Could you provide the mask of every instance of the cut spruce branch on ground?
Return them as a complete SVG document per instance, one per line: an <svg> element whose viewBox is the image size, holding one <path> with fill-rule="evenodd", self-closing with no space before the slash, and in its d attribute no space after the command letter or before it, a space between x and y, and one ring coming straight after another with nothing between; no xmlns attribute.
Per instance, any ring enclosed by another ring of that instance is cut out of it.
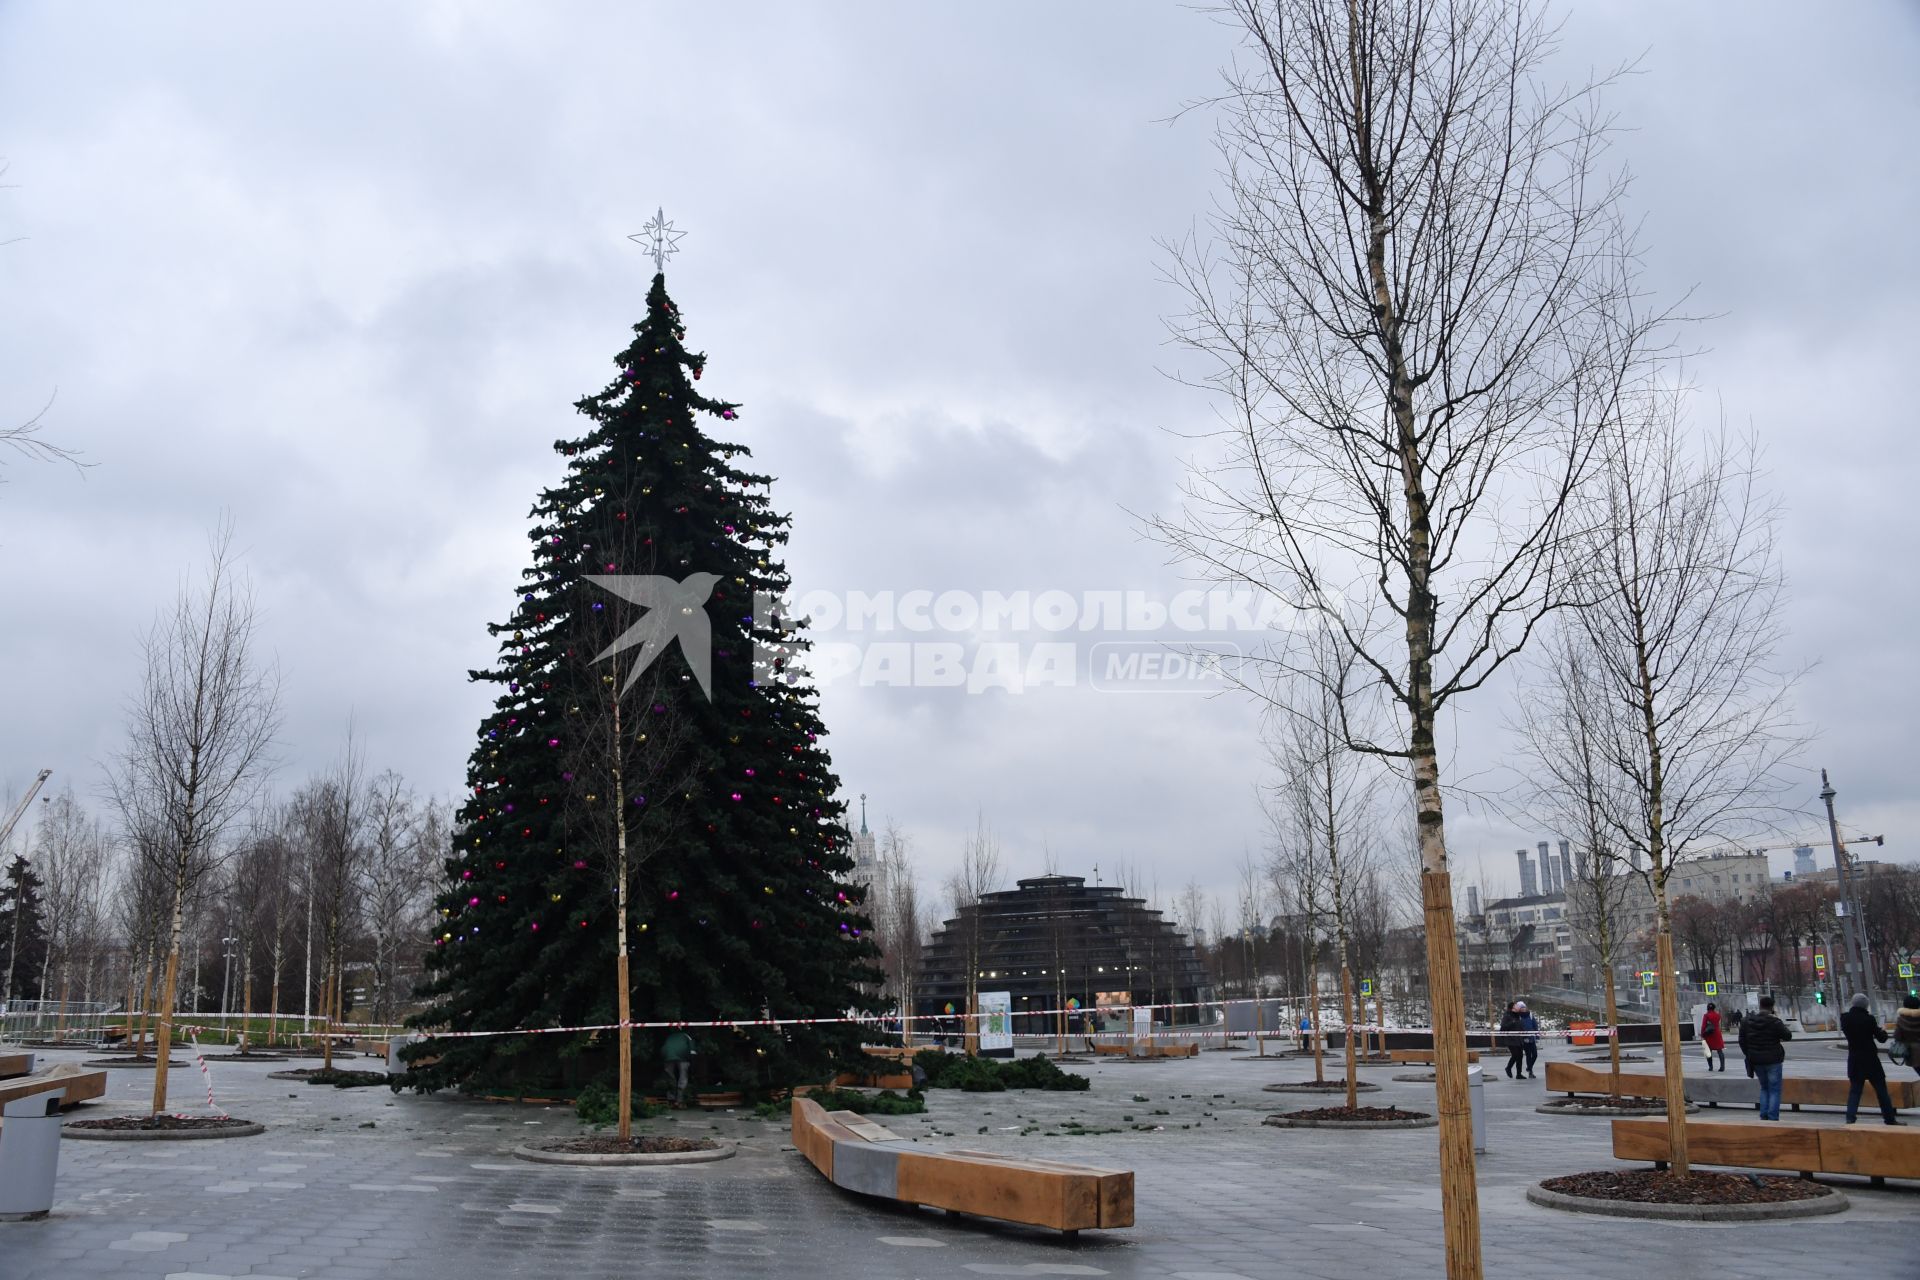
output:
<svg viewBox="0 0 1920 1280"><path fill-rule="evenodd" d="M1062 1071L1051 1061L1040 1056L1006 1060L963 1056L929 1048L914 1055L914 1065L926 1074L927 1088L957 1089L969 1092L997 1092L1009 1089L1036 1089L1052 1091L1084 1091L1091 1086L1088 1077Z"/></svg>

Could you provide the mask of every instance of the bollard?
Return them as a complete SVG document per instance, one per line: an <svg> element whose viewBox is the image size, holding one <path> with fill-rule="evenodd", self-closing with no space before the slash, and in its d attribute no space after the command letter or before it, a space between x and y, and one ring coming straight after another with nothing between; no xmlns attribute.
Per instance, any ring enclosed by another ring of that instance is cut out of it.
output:
<svg viewBox="0 0 1920 1280"><path fill-rule="evenodd" d="M46 1217L51 1209L61 1136L60 1105L64 1091L57 1085L52 1091L28 1095L0 1106L0 1221L16 1221Z"/></svg>
<svg viewBox="0 0 1920 1280"><path fill-rule="evenodd" d="M1468 1067L1468 1077L1474 1153L1484 1154L1488 1151L1486 1113L1484 1098L1482 1067L1478 1065Z"/></svg>

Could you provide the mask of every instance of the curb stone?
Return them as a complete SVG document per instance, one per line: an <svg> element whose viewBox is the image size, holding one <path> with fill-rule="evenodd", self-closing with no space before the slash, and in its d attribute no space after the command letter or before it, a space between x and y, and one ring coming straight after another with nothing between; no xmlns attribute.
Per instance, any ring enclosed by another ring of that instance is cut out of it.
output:
<svg viewBox="0 0 1920 1280"><path fill-rule="evenodd" d="M707 1163L731 1158L738 1152L737 1144L723 1143L718 1149L681 1152L643 1153L582 1153L542 1150L525 1145L514 1148L511 1154L520 1159L545 1164L603 1167L614 1166L650 1166Z"/></svg>
<svg viewBox="0 0 1920 1280"><path fill-rule="evenodd" d="M1526 1199L1535 1205L1566 1211L1613 1217L1702 1222L1749 1222L1805 1218L1841 1213L1851 1206L1845 1194L1830 1188L1827 1195L1810 1199L1756 1204L1714 1205L1674 1205L1644 1202L1609 1200L1570 1195L1534 1185L1526 1189Z"/></svg>

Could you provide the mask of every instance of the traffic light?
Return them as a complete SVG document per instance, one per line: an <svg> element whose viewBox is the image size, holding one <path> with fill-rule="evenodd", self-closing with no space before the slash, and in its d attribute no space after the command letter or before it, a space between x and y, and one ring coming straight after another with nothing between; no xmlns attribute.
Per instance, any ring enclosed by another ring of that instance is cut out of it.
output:
<svg viewBox="0 0 1920 1280"><path fill-rule="evenodd" d="M1824 1005L1825 1001L1825 994L1823 990L1816 990L1814 994L1817 1005L1818 1004Z"/></svg>

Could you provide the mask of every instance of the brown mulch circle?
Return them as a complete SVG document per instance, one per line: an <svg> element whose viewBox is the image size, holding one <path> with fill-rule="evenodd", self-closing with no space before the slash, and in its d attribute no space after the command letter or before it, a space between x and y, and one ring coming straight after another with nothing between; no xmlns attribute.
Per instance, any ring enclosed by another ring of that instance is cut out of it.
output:
<svg viewBox="0 0 1920 1280"><path fill-rule="evenodd" d="M677 1154L720 1149L720 1144L710 1139L694 1139L655 1135L637 1135L625 1143L616 1136L593 1135L534 1144L536 1150L582 1154L624 1155L629 1154Z"/></svg>
<svg viewBox="0 0 1920 1280"><path fill-rule="evenodd" d="M152 1055L123 1055L84 1060L81 1065L90 1068L157 1069L157 1061ZM170 1058L166 1065L171 1069L188 1066L192 1063L176 1058Z"/></svg>
<svg viewBox="0 0 1920 1280"><path fill-rule="evenodd" d="M1262 1086L1263 1091L1276 1092L1308 1092L1345 1093L1347 1088L1345 1082L1336 1080L1310 1081L1280 1082ZM1355 1085L1356 1092L1373 1092L1379 1090L1379 1085L1358 1080Z"/></svg>
<svg viewBox="0 0 1920 1280"><path fill-rule="evenodd" d="M1303 1110L1285 1113L1288 1120L1340 1121L1356 1121L1369 1122L1423 1120L1430 1118L1430 1114L1389 1105L1385 1107L1362 1106L1349 1109L1343 1106Z"/></svg>
<svg viewBox="0 0 1920 1280"><path fill-rule="evenodd" d="M1611 1062L1611 1057L1607 1054L1576 1056L1575 1061L1582 1064L1603 1064ZM1623 1053L1620 1058L1621 1063L1649 1061L1645 1055L1630 1053Z"/></svg>
<svg viewBox="0 0 1920 1280"><path fill-rule="evenodd" d="M115 1131L166 1131L205 1130L229 1128L251 1128L253 1122L226 1116L183 1116L161 1114L157 1115L120 1116L70 1121L64 1127L68 1129Z"/></svg>
<svg viewBox="0 0 1920 1280"><path fill-rule="evenodd" d="M1819 1183L1790 1176L1745 1175L1695 1171L1683 1176L1670 1171L1640 1169L1597 1171L1548 1179L1539 1184L1545 1189L1568 1195L1611 1201L1679 1205L1768 1204L1817 1199L1833 1194L1832 1189Z"/></svg>

